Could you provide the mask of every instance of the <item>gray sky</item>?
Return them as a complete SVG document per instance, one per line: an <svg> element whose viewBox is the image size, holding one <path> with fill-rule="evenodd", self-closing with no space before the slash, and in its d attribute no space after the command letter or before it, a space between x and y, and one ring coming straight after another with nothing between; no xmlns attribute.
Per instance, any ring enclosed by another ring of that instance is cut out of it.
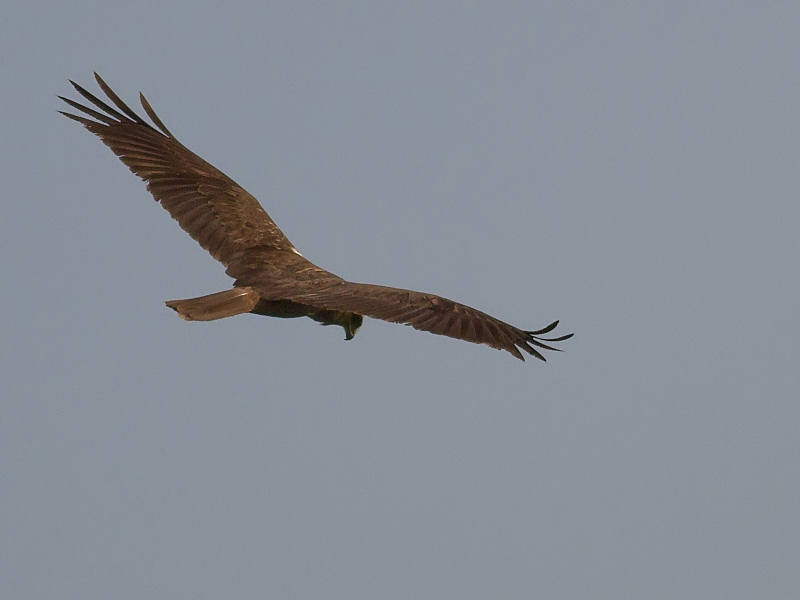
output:
<svg viewBox="0 0 800 600"><path fill-rule="evenodd" d="M800 236L800 5L793 3L388 3L5 2L0 10L1 102L0 319L0 598L67 598L582 598L797 598L800 591ZM253 193L306 258L348 279L422 290L448 296L527 329L558 319L576 337L546 364L372 320L347 344L340 329L247 315L208 324L182 322L162 302L227 289L225 271L189 238L101 142L57 113L70 78L95 91L94 69L132 106L142 90L175 136Z"/></svg>

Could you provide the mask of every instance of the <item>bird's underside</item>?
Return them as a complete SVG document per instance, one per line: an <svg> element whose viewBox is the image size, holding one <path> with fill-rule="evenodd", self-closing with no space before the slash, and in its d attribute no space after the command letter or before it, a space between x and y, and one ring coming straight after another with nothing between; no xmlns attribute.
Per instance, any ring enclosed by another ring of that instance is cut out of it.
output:
<svg viewBox="0 0 800 600"><path fill-rule="evenodd" d="M186 320L209 321L245 313L287 318L307 316L325 325L337 324L344 328L347 340L354 336L365 316L410 325L416 329L505 350L524 361L521 350L545 361L538 349L558 350L547 343L569 339L573 334L552 338L541 337L555 329L559 321L537 331L522 330L472 308L435 295L369 284L352 283L318 267L300 255L255 198L224 174L182 145L167 129L144 97L140 94L141 105L156 127L151 126L126 105L96 73L97 82L114 107L106 103L73 82L75 88L95 109L61 96L66 103L86 116L59 111L83 125L102 140L132 171L147 183L148 190L196 241L226 267L226 273L236 281L232 289L193 299L170 301L165 303Z"/></svg>

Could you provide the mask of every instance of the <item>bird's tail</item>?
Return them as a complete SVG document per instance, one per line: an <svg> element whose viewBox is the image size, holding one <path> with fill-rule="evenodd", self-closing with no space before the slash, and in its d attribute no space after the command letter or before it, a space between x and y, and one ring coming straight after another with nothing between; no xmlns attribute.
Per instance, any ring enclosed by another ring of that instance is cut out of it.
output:
<svg viewBox="0 0 800 600"><path fill-rule="evenodd" d="M232 289L196 298L180 300L167 301L166 305L176 311L181 318L188 321L210 321L250 312L258 303L260 296L256 291L248 287L236 287Z"/></svg>

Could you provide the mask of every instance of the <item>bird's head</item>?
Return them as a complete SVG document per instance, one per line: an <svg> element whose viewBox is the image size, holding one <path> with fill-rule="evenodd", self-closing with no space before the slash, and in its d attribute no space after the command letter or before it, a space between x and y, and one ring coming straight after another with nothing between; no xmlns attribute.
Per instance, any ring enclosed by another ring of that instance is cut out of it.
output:
<svg viewBox="0 0 800 600"><path fill-rule="evenodd" d="M363 324L363 315L352 313L343 313L340 323L345 330L346 340L352 340L357 331Z"/></svg>
<svg viewBox="0 0 800 600"><path fill-rule="evenodd" d="M316 309L312 308L305 314L322 325L339 325L344 328L346 336L345 340L352 340L356 332L363 323L363 316L359 314L348 312L326 309Z"/></svg>

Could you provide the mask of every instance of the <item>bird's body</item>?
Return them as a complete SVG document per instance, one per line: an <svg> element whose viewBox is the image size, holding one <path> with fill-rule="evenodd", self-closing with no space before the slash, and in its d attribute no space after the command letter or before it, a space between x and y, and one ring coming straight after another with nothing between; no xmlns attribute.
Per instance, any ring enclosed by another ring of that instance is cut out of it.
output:
<svg viewBox="0 0 800 600"><path fill-rule="evenodd" d="M298 252L254 197L224 174L182 145L166 128L144 97L140 96L143 108L158 129L145 122L120 99L100 77L95 74L98 84L117 109L110 106L73 82L75 89L101 112L62 97L70 106L93 118L61 112L98 136L132 171L146 182L149 191L193 238L226 268L226 273L235 280L233 289L193 299L170 301L166 304L186 320L208 321L245 313L287 318L307 316L325 325L337 324L344 328L347 339L352 339L366 316L393 322L408 324L417 329L502 349L523 360L520 349L544 361L537 348L556 350L545 343L567 340L572 334L550 339L540 337L555 329L557 321L539 331L524 331L472 308L435 295L374 285L349 282L311 263Z"/></svg>

